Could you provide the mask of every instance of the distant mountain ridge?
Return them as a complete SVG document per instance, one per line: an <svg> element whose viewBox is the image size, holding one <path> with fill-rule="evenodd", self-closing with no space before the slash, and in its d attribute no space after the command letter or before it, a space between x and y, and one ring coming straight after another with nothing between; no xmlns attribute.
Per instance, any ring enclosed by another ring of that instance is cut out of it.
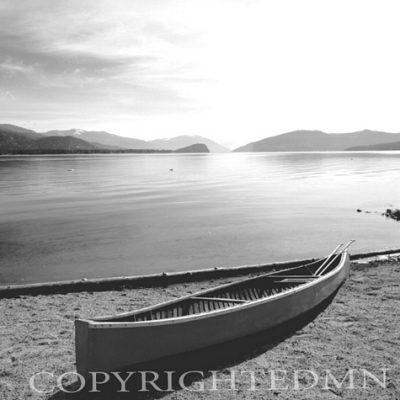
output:
<svg viewBox="0 0 400 400"><path fill-rule="evenodd" d="M121 148L142 149L146 148L146 141L138 139L123 137L116 135L103 131L87 131L79 129L72 129L68 130L54 130L46 132L41 133L42 135L47 136L56 136L61 137L70 136L79 138L88 142L93 142L105 146L113 148Z"/></svg>
<svg viewBox="0 0 400 400"><path fill-rule="evenodd" d="M5 132L0 129L0 153L17 152L30 152L61 151L70 152L88 150L98 150L99 148L93 144L77 138L69 136L65 137L46 137L42 136L35 138L28 137L14 132Z"/></svg>
<svg viewBox="0 0 400 400"><path fill-rule="evenodd" d="M54 150L54 146L60 146L59 150L67 149L71 150L75 145L79 148L81 147L87 150L147 150L155 151L164 150L174 151L182 148L201 143L205 145L210 152L229 152L230 150L208 138L197 136L182 135L168 139L159 139L147 141L134 138L120 136L103 131L88 131L80 129L58 130L53 130L40 133L14 125L8 124L0 124L0 152L4 153L10 150L14 151L34 149L39 144L45 145ZM37 139L50 138L73 138L79 141L71 141L71 139L57 140L53 139L50 141L43 140L35 144L28 141ZM85 146L82 142L86 142Z"/></svg>
<svg viewBox="0 0 400 400"><path fill-rule="evenodd" d="M73 136L93 143L125 149L145 149L168 150L175 150L195 144L202 143L206 145L210 152L227 152L231 151L210 139L200 136L183 135L166 139L158 139L147 141L144 140L120 136L103 131L87 131L79 129L73 129L69 130L54 130L42 133L42 135L49 136Z"/></svg>
<svg viewBox="0 0 400 400"><path fill-rule="evenodd" d="M200 146L204 145L208 152L229 152L227 148L207 138L196 136L183 135L168 139L158 139L149 141L119 136L103 131L87 131L79 129L63 130L56 130L40 133L11 124L0 124L0 153L38 151L44 150L65 152L83 151L94 152L98 151L133 152L174 152L179 149ZM334 133L329 134L318 130L298 130L267 138L237 148L234 152L263 152L286 151L320 151L399 150L400 142L400 133L390 133L379 131L366 130L355 132L338 134ZM199 152L204 152L204 148L197 147Z"/></svg>
<svg viewBox="0 0 400 400"><path fill-rule="evenodd" d="M358 146L352 147L345 149L348 151L393 151L400 150L400 141L397 142L383 143L365 146Z"/></svg>
<svg viewBox="0 0 400 400"><path fill-rule="evenodd" d="M209 152L207 145L202 143L192 143L193 138L197 139L201 137L179 137L168 140L164 139L158 140L159 145L165 148L161 149L155 148L157 141L147 142L135 139L125 138L110 134L106 132L91 132L79 130L55 131L49 131L44 134L40 134L34 131L8 124L0 125L0 154L16 154L77 153L81 152L94 153L164 153L174 153L172 152L193 153L197 152L204 153ZM119 147L114 145L95 142L94 140L99 140L108 143L122 142L131 146L128 148ZM213 149L218 149L217 144L205 138L200 138L215 145ZM191 143L187 146L180 146L181 142L182 144ZM168 142L168 145L162 146L163 142ZM153 143L150 149L149 143ZM118 139L113 140L114 137Z"/></svg>
<svg viewBox="0 0 400 400"><path fill-rule="evenodd" d="M254 142L249 143L234 150L234 152L263 152L286 151L342 151L352 147L361 146L368 146L377 144L392 143L400 141L400 133L390 133L378 131L366 130L355 132L338 134L334 133L329 134L321 131L302 130L298 130L267 138Z"/></svg>
<svg viewBox="0 0 400 400"><path fill-rule="evenodd" d="M7 124L0 124L0 133L5 134L12 134L21 136L33 139L42 138L40 137L44 136L32 130L26 129L15 125Z"/></svg>

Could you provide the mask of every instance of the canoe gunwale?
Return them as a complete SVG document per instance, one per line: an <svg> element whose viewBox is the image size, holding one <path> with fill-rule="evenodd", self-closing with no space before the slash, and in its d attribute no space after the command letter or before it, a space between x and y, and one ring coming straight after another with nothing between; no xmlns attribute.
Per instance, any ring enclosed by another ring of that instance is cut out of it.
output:
<svg viewBox="0 0 400 400"><path fill-rule="evenodd" d="M87 322L95 323L108 321L114 318L129 317L144 312L152 311L156 309L161 306L167 306L175 304L180 302L184 300L188 300L193 297L201 295L205 295L212 292L232 286L237 285L241 281L235 281L210 288L210 289L203 290L174 299L142 308L137 310L120 313L112 315L107 315L101 316L91 319L81 319ZM252 280L256 280L262 276L266 276L284 272L290 270L311 266L325 260L325 258L323 259L315 260L306 264L284 269L282 270L269 272L262 275L247 279L245 280L250 283ZM139 324L139 321L136 321L135 324ZM117 323L116 321L111 323ZM145 322L151 322L150 320ZM317 277L318 279L321 277Z"/></svg>
<svg viewBox="0 0 400 400"><path fill-rule="evenodd" d="M341 270L349 260L348 252L346 251L341 254L341 259L337 266L326 274L311 280L308 282L304 282L293 288L255 300L238 303L230 307L183 316L143 321L112 321L113 318L117 318L130 317L143 312L151 311L158 308L162 305L163 307L175 304L184 300L189 300L197 296L202 296L214 291L238 284L240 282L233 282L194 293L175 299L130 312L107 316L99 317L95 319L79 319L79 321L88 324L88 328L93 329L128 328L184 323L200 319L216 317L223 314L226 314L254 307L284 298L297 292L305 290L322 282L329 279ZM294 269L312 265L322 261L320 260L301 266ZM271 275L284 272L285 270L277 271L265 275ZM259 276L246 281L249 282L260 278Z"/></svg>

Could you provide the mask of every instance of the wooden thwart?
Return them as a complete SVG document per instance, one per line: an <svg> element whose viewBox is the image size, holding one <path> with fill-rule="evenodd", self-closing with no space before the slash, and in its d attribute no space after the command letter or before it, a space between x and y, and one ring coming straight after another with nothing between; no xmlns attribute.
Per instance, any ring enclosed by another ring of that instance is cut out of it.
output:
<svg viewBox="0 0 400 400"><path fill-rule="evenodd" d="M218 302L222 302L237 303L243 303L247 302L245 300L231 299L221 298L203 297L192 297L192 299L198 300L202 300Z"/></svg>
<svg viewBox="0 0 400 400"><path fill-rule="evenodd" d="M272 278L277 278L294 279L314 279L318 278L317 276L313 275L273 275Z"/></svg>

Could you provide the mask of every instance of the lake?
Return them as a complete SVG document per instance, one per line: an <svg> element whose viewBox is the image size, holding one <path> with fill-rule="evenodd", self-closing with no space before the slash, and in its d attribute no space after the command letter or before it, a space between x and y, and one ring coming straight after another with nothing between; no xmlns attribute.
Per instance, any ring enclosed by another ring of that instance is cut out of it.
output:
<svg viewBox="0 0 400 400"><path fill-rule="evenodd" d="M341 152L325 153L270 153L99 155L0 156L0 283L18 283L142 274L258 263L323 256L341 242L356 238L353 252L400 247L400 224L381 215L389 206L400 207L400 152L357 153ZM355 212L358 208L368 210L370 214Z"/></svg>

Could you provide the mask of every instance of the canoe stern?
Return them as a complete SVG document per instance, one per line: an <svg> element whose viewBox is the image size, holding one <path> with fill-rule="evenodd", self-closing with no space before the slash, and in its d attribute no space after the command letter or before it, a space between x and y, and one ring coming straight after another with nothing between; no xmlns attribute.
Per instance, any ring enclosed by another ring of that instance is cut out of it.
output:
<svg viewBox="0 0 400 400"><path fill-rule="evenodd" d="M89 369L88 367L89 349L90 342L89 337L89 322L84 320L77 319L75 322L75 344L76 362L76 366L77 372L83 376L87 376Z"/></svg>

